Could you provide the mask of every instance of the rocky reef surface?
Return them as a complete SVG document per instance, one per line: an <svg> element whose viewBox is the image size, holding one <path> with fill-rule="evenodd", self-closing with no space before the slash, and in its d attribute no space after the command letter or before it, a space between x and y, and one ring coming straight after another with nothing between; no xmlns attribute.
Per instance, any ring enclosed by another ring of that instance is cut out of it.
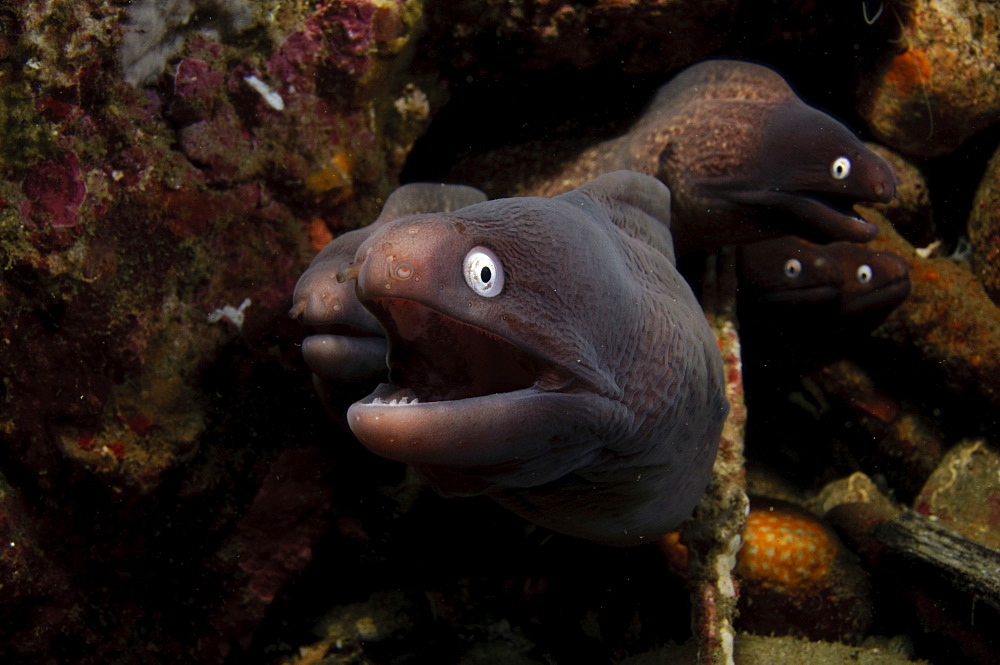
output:
<svg viewBox="0 0 1000 665"><path fill-rule="evenodd" d="M243 0L31 1L0 4L0 660L15 663L407 663L433 651L442 662L696 662L693 652L668 646L690 639L692 610L681 563L667 566L655 548L607 549L535 529L484 500L441 500L399 465L373 458L325 414L298 353L302 331L286 316L295 282L313 255L336 233L374 220L385 196L403 180L443 180L457 162L515 143L548 140L552 151L613 136L635 118L654 90L681 68L708 57L746 58L771 65L806 99L882 145L900 177L899 201L862 212L882 229L872 248L896 252L910 264L911 296L891 313L833 322L803 308L777 313L742 304L738 313L746 382L749 489L756 496L745 555L739 628L795 639L737 637L737 662L794 662L803 637L853 643L822 646L808 658L987 663L999 658L997 600L944 562L892 544L884 534L905 506L954 530L963 548L997 558L1000 319L997 308L998 183L997 7L994 3L933 0L839 3L646 0L551 3L537 0L336 0L249 3ZM800 574L769 571L768 538L788 561L814 547L828 563Z"/></svg>

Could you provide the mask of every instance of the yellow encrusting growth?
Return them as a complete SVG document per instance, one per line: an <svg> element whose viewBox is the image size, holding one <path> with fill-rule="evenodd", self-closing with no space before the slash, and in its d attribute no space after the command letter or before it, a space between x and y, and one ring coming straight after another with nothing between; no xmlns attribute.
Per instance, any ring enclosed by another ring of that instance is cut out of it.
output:
<svg viewBox="0 0 1000 665"><path fill-rule="evenodd" d="M803 586L821 583L828 573L837 553L837 543L819 522L806 516L783 510L754 510L748 515L743 546L736 569L738 574L745 579L752 579L756 582L786 589L798 589Z"/></svg>

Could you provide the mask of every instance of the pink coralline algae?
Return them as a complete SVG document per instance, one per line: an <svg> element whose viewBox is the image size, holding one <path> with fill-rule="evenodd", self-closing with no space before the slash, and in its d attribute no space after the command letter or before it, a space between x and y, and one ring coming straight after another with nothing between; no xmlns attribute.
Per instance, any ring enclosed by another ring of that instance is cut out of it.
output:
<svg viewBox="0 0 1000 665"><path fill-rule="evenodd" d="M403 15L406 3L364 3L336 0L317 5L315 12L306 19L304 29L289 35L268 62L268 73L285 88L294 87L301 92L309 92L318 80L309 74L317 65L328 73L342 78L344 82L362 79L370 72L375 64L370 56L382 50L394 51L393 42L407 34L407 27Z"/></svg>
<svg viewBox="0 0 1000 665"><path fill-rule="evenodd" d="M233 580L233 590L209 620L218 632L211 638L206 638L200 646L203 658L212 652L227 652L227 642L247 643L264 614L284 587L312 561L314 548L329 526L333 495L326 477L328 469L316 447L286 449L274 460L247 512L239 519L235 534L226 547L236 554L231 560L218 565L232 567L228 571Z"/></svg>
<svg viewBox="0 0 1000 665"><path fill-rule="evenodd" d="M206 61L195 58L186 58L178 64L173 84L173 93L174 99L171 105L170 114L180 124L187 125L199 120L210 118L213 114L217 104L217 97L224 83L224 75L220 72L212 69Z"/></svg>
<svg viewBox="0 0 1000 665"><path fill-rule="evenodd" d="M315 446L313 439L250 423L265 408L247 407L265 393L268 406L279 393L297 402L297 423L321 417L294 341L299 330L285 316L295 281L311 256L310 228L355 224L395 182L408 149L429 122L429 114L400 123L394 101L408 85L444 86L432 75L419 80L406 71L414 50L402 48L420 32L419 5L414 2L271 3L270 13L236 0L143 1L132 6L88 0L77 3L19 3L0 9L0 264L0 428L3 432L0 474L15 478L28 502L44 503L46 510L25 514L40 534L35 561L71 562L60 586L88 599L65 615L48 615L34 588L21 585L11 603L0 608L0 662L12 662L9 644L18 643L17 662L108 662L110 651L128 652L139 635L157 645L166 661L189 660L195 644L220 627L243 648L286 584L310 562L315 545L328 529L329 487L313 471L312 457L281 452L292 445ZM206 593L193 588L201 584L235 591L193 601L207 621L179 636L157 636L136 627L138 605L157 613ZM187 588L147 589L128 599L86 588L88 578L135 580L146 575ZM232 325L212 315L239 308L244 325ZM288 81L268 70L270 60L287 62ZM203 520L218 538L196 534L187 527ZM332 168L348 186L310 175ZM26 538L9 538L21 547L6 554L28 553ZM171 571L170 557L187 562L184 572ZM274 459L278 477L261 480ZM174 522L185 538L164 536ZM245 27L254 40L230 39ZM223 661L222 649L199 663ZM98 636L89 625L113 625ZM208 541L232 546L215 551Z"/></svg>
<svg viewBox="0 0 1000 665"><path fill-rule="evenodd" d="M43 228L48 226L56 228L75 226L79 221L77 212L86 197L87 189L82 177L79 160L73 151L65 151L52 158L38 164L27 173L22 186L26 198L21 205L21 214L28 225L35 228Z"/></svg>
<svg viewBox="0 0 1000 665"><path fill-rule="evenodd" d="M306 21L303 29L288 36L267 63L267 71L278 85L281 93L293 91L297 94L311 94L322 79L316 76L317 67L334 85L358 83L372 71L374 63L370 55L389 41L405 34L405 27L400 16L401 8L397 6L377 6L373 3L359 3L336 0L319 6Z"/></svg>

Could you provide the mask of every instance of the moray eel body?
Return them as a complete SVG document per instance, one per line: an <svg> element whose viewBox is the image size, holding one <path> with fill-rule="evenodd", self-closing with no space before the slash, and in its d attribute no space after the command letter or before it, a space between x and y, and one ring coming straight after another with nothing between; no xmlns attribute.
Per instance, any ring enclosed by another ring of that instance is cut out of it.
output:
<svg viewBox="0 0 1000 665"><path fill-rule="evenodd" d="M353 264L358 246L388 221L413 214L450 211L486 200L486 196L479 190L467 186L419 183L401 186L388 197L378 218L370 225L338 236L317 255L297 282L290 315L317 333L303 340L303 355L310 368L321 380L343 384L353 384L384 380L385 372L386 340L381 324L360 304L355 294L355 283L350 280L338 281L337 275Z"/></svg>
<svg viewBox="0 0 1000 665"><path fill-rule="evenodd" d="M702 62L683 71L659 91L645 112L625 135L590 147L554 169L552 164L525 186L513 186L503 180L511 173L524 177L525 156L512 154L508 165L500 155L500 171L493 179L476 177L475 169L490 170L491 164L465 166L469 182L479 182L485 188L517 194L556 195L604 172L626 168L655 176L670 188L673 199L672 229L678 253L713 249L726 244L739 244L777 235L794 235L820 242L842 240L865 242L876 236L876 228L853 213L852 206L859 202L888 202L895 194L896 178L889 163L866 147L848 128L830 116L804 103L778 74L767 67L739 61L717 60ZM533 163L540 168L551 151L543 147Z"/></svg>
<svg viewBox="0 0 1000 665"><path fill-rule="evenodd" d="M831 315L851 316L866 312L887 312L907 298L910 286L907 263L893 252L874 251L856 243L844 242L816 245L791 236L786 236L741 246L737 253L740 288L769 303L812 304L829 308Z"/></svg>
<svg viewBox="0 0 1000 665"><path fill-rule="evenodd" d="M724 396L721 354L698 302L676 269L669 226L670 192L653 177L616 171L556 198L533 197L488 201L447 213L422 214L384 221L359 245L356 264L345 272L357 279L356 296L385 330L388 340L389 381L349 408L348 423L359 440L378 455L411 464L444 495L488 495L528 520L563 533L613 545L638 545L673 529L692 512L708 481L728 405Z"/></svg>

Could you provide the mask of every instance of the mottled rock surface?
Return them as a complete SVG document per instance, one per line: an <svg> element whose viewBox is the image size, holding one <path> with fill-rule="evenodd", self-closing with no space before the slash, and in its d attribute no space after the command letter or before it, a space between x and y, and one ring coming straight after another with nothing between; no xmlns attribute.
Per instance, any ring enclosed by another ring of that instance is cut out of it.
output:
<svg viewBox="0 0 1000 665"><path fill-rule="evenodd" d="M956 446L948 453L928 479L914 505L915 509L922 514L935 516L943 525L995 550L1000 550L1000 488L996 481L1000 472L1000 455L995 448L983 440L965 442Z"/></svg>
<svg viewBox="0 0 1000 665"><path fill-rule="evenodd" d="M216 662L247 646L281 589L307 566L331 516L328 456L307 433L319 414L300 407L313 398L285 314L296 278L330 230L359 224L393 184L407 152L430 120L429 97L441 95L441 83L404 74L424 25L420 2L251 3L215 0L204 2L28 2L0 8L0 114L5 128L0 143L0 376L0 429L3 439L0 467L18 492L8 495L12 575L3 581L2 657L98 663L145 640L156 644L168 662L198 652L200 662ZM160 614L195 607L204 621L199 628L154 628ZM275 409L269 425L262 418L265 404Z"/></svg>
<svg viewBox="0 0 1000 665"><path fill-rule="evenodd" d="M886 55L875 74L863 83L861 113L878 139L906 155L917 157L938 156L952 151L968 138L1000 119L1000 70L996 65L1000 56L1000 10L995 3L977 0L919 0L913 3L886 3L880 21L899 21L902 27L897 50Z"/></svg>
<svg viewBox="0 0 1000 665"><path fill-rule="evenodd" d="M968 236L972 246L971 259L974 271L995 304L1000 305L1000 150L996 151L990 160L980 183L973 202L968 224Z"/></svg>
<svg viewBox="0 0 1000 665"><path fill-rule="evenodd" d="M935 240L936 232L934 225L933 211L926 179L918 167L891 150L870 142L867 146L891 164L897 178L896 197L888 204L876 204L872 206L887 218L896 230L909 242L916 247L926 246Z"/></svg>
<svg viewBox="0 0 1000 665"><path fill-rule="evenodd" d="M476 0L433 4L429 9L433 16L430 44L440 50L449 64L457 68L495 66L495 58L509 58L513 64L533 69L567 65L578 69L613 63L627 73L667 72L708 56L721 46L732 29L738 3L734 0L712 0L705 2L686 0L599 0L595 2L547 2L543 0Z"/></svg>

